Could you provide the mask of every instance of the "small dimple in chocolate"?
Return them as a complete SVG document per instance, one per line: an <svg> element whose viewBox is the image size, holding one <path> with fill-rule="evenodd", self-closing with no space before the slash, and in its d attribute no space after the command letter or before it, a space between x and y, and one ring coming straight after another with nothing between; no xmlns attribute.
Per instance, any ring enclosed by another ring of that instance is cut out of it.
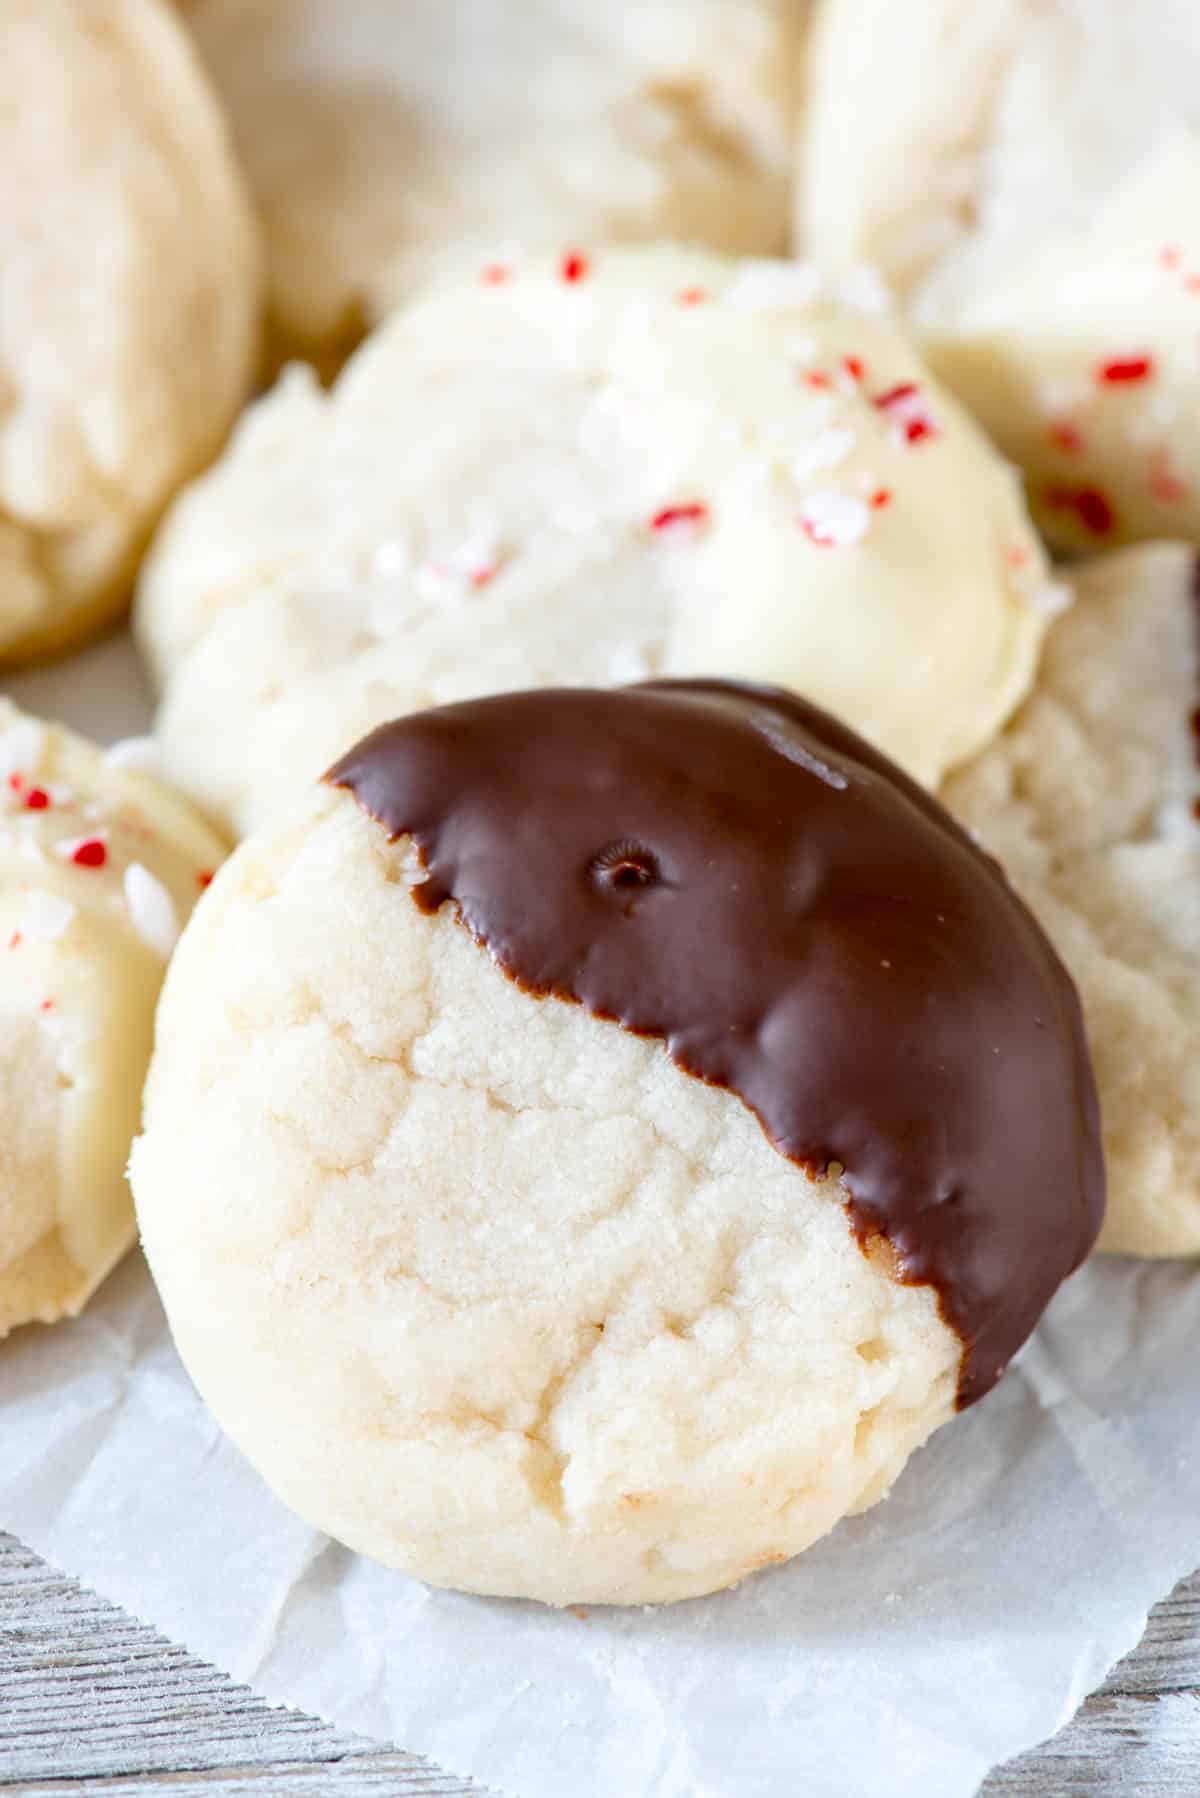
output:
<svg viewBox="0 0 1200 1798"><path fill-rule="evenodd" d="M1103 1214L1104 1188L1097 1101L1076 991L1045 936L999 871L931 797L834 719L783 691L715 681L656 682L615 691L547 690L496 697L418 714L376 730L328 773L394 838L411 836L427 874L411 898L426 913L445 905L528 994L575 1002L637 1034L661 1040L680 1070L739 1096L780 1153L811 1173L837 1168L851 1225L865 1251L885 1238L900 1279L934 1288L943 1316L964 1342L958 1403L971 1404L995 1382L1058 1286L1092 1248Z"/></svg>

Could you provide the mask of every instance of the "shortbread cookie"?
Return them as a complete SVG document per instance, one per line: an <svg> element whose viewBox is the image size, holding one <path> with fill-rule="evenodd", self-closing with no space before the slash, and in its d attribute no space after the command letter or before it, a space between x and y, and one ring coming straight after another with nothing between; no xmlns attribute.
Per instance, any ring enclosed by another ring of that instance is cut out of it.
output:
<svg viewBox="0 0 1200 1798"><path fill-rule="evenodd" d="M952 318L961 303L985 295L1054 239L1079 230L1133 170L1154 158L1183 128L1200 126L1200 8L1188 0L823 0L814 26L797 193L800 249L840 261L870 260L918 311Z"/></svg>
<svg viewBox="0 0 1200 1798"><path fill-rule="evenodd" d="M230 117L259 208L269 254L271 316L281 343L328 364L462 243L474 244L474 262L587 241L681 238L740 252L783 253L786 242L804 0L646 0L634 7L599 8L571 0L505 6L477 0L408 4L382 0L193 0L187 16Z"/></svg>
<svg viewBox="0 0 1200 1798"><path fill-rule="evenodd" d="M1200 1253L1200 772L1194 723L1200 695L1194 553L1179 546L1156 545L1098 560L1079 573L1075 606L1051 629L1035 692L997 743L947 785L942 797L996 854L1046 927L1081 989L1100 1093L1111 1202L1101 1246L1115 1252L1161 1255Z"/></svg>
<svg viewBox="0 0 1200 1798"><path fill-rule="evenodd" d="M222 845L184 803L137 769L147 746L120 745L106 753L56 726L41 723L0 700L0 1225L0 1335L29 1320L47 1322L76 1313L134 1239L134 1219L124 1169L139 1113L159 985L176 934L223 854Z"/></svg>
<svg viewBox="0 0 1200 1798"><path fill-rule="evenodd" d="M1053 592L1013 474L885 321L852 309L797 266L664 249L575 255L497 274L490 268L399 313L356 356L331 394L297 371L247 416L226 456L175 507L145 571L136 623L165 691L158 724L169 773L218 817L250 829L364 731L392 716L489 691L547 684L613 684L663 672L717 672L782 681L835 708L926 782L986 742L1029 687Z"/></svg>
<svg viewBox="0 0 1200 1798"><path fill-rule="evenodd" d="M0 11L0 209L5 240L0 272L0 665L61 650L97 627L126 601L136 558L155 517L173 490L214 455L247 389L257 356L257 252L251 216L214 100L181 25L161 0L6 0Z"/></svg>
<svg viewBox="0 0 1200 1798"><path fill-rule="evenodd" d="M1048 538L1067 548L1088 548L1165 535L1200 540L1200 137L1183 140L1120 192L1085 234L1044 254L1034 266L963 311L954 324L927 337L925 348L932 365L1026 474L1029 498Z"/></svg>
<svg viewBox="0 0 1200 1798"><path fill-rule="evenodd" d="M845 1515L877 1502L930 1431L988 1390L1095 1236L1104 1199L1095 1097L1075 991L1034 919L939 805L830 717L783 691L711 681L522 693L435 710L379 729L301 803L234 855L183 940L166 982L143 1133L131 1164L144 1242L184 1361L221 1422L287 1503L345 1543L433 1582L548 1601L661 1602L708 1592L800 1551Z"/></svg>

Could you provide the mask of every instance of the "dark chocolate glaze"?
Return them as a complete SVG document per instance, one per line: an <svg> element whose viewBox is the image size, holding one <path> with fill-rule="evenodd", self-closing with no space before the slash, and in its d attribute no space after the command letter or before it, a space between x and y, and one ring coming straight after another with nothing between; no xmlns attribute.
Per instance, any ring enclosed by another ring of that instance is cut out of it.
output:
<svg viewBox="0 0 1200 1798"><path fill-rule="evenodd" d="M1103 1216L1104 1187L1097 1100L1076 991L1045 935L999 871L933 799L836 720L785 691L715 681L658 682L614 691L542 689L445 707L384 725L347 754L325 778L350 792L393 838L411 834L429 877L411 896L429 914L446 903L509 976L530 994L577 1002L637 1034L662 1040L679 1068L741 1097L778 1151L813 1173L841 1163L847 1210L860 1244L886 1237L903 1281L935 1288L943 1316L964 1341L958 1404L965 1407L991 1388L1059 1285L1091 1249Z"/></svg>

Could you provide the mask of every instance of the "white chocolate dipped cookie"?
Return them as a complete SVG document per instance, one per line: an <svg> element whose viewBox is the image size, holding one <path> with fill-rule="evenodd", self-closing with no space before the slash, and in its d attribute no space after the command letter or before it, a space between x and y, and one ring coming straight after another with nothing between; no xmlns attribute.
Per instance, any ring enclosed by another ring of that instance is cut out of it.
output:
<svg viewBox="0 0 1200 1798"><path fill-rule="evenodd" d="M0 271L0 666L63 650L99 627L127 601L138 553L166 499L215 454L246 393L258 357L258 252L251 214L213 96L180 22L161 0L6 0L0 11L0 64L6 73L0 107L0 216L4 218L5 252Z"/></svg>
<svg viewBox="0 0 1200 1798"><path fill-rule="evenodd" d="M135 623L163 691L158 727L168 773L217 818L247 831L365 730L389 717L489 691L713 671L788 684L841 714L928 784L987 741L1028 689L1055 594L1013 474L885 320L851 305L804 267L661 247L487 268L397 313L357 354L329 394L295 371L247 415L226 455L174 507L144 572Z"/></svg>
<svg viewBox="0 0 1200 1798"><path fill-rule="evenodd" d="M1077 602L1050 630L1035 691L997 742L946 784L942 797L998 857L1051 936L1081 991L1100 1094L1109 1182L1109 1208L1100 1247L1125 1254L1176 1255L1200 1253L1200 782L1195 724L1200 693L1194 551L1162 544L1122 552L1090 564L1077 575Z"/></svg>
<svg viewBox="0 0 1200 1798"><path fill-rule="evenodd" d="M1035 920L940 805L827 715L780 690L715 680L616 689L546 689L458 704L386 725L231 858L183 937L165 986L143 1130L130 1164L143 1240L183 1361L220 1422L286 1503L346 1544L435 1583L552 1602L667 1602L714 1590L801 1551L844 1516L878 1502L929 1432L989 1390L1096 1234L1104 1198L1094 1093L1076 994Z"/></svg>
<svg viewBox="0 0 1200 1798"><path fill-rule="evenodd" d="M1077 232L1132 173L1151 162L1183 130L1200 127L1200 12L1190 0L859 0L824 0L814 18L796 197L799 250L839 263L869 260L917 313L949 323L962 305L985 297L1054 240Z"/></svg>
<svg viewBox="0 0 1200 1798"><path fill-rule="evenodd" d="M809 0L663 0L608 11L574 0L496 6L489 0L437 0L437 4L398 4L390 0L192 0L186 15L229 115L260 213L268 252L271 320L278 342L329 366L421 280L445 253L471 243L474 261L587 241L694 240L732 251L778 254L785 250L802 28Z"/></svg>
<svg viewBox="0 0 1200 1798"><path fill-rule="evenodd" d="M1200 138L1188 136L1125 185L1083 233L1059 244L959 313L952 323L927 335L923 344L930 363L1025 474L1030 505L1048 538L1063 548L1092 550L1134 540L1170 536L1200 543Z"/></svg>
<svg viewBox="0 0 1200 1798"><path fill-rule="evenodd" d="M222 845L183 801L137 769L133 744L107 753L0 700L0 1157L0 1334L29 1321L49 1322L76 1313L134 1239L135 1227L124 1167L138 1120L159 985L178 931L225 852Z"/></svg>

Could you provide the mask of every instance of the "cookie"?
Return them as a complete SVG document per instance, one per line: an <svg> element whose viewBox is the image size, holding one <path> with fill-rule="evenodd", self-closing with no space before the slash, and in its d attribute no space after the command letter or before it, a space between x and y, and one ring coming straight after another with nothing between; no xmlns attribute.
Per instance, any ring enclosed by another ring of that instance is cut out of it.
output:
<svg viewBox="0 0 1200 1798"><path fill-rule="evenodd" d="M1200 14L1190 0L917 0L825 0L815 15L796 202L800 249L839 261L865 259L879 267L897 293L924 315L945 319L1010 276L1056 238L1077 232L1133 170L1151 161L1182 130L1200 125Z"/></svg>
<svg viewBox="0 0 1200 1798"><path fill-rule="evenodd" d="M0 208L6 249L0 272L0 666L63 650L99 627L127 601L136 559L151 526L170 494L214 455L247 389L257 356L258 260L252 218L213 97L181 25L160 0L7 0L0 12L0 50L7 98L0 102Z"/></svg>
<svg viewBox="0 0 1200 1798"><path fill-rule="evenodd" d="M1095 1101L1076 994L1031 914L937 803L826 714L777 689L706 681L522 693L451 706L384 726L351 752L318 788L234 855L186 933L166 979L143 1133L130 1163L144 1243L184 1361L221 1423L289 1505L348 1545L439 1584L555 1602L663 1602L708 1592L798 1552L849 1513L876 1503L929 1432L989 1389L1096 1233L1104 1200Z"/></svg>
<svg viewBox="0 0 1200 1798"><path fill-rule="evenodd" d="M1054 592L1012 474L885 319L854 309L806 268L662 248L583 255L479 272L398 313L355 357L331 394L297 371L248 414L225 457L173 509L143 576L135 626L164 690L158 728L169 774L218 818L248 830L365 731L391 716L489 691L552 684L612 684L667 672L719 672L783 682L838 710L926 782L985 743L1029 686Z"/></svg>
<svg viewBox="0 0 1200 1798"><path fill-rule="evenodd" d="M1156 545L1122 552L1087 565L1076 578L1077 602L1051 629L1036 690L998 741L943 789L945 800L999 858L1045 926L1081 990L1101 1100L1110 1197L1101 1247L1120 1253L1179 1255L1200 1253L1200 787L1194 720L1200 697L1194 552L1179 545Z"/></svg>
<svg viewBox="0 0 1200 1798"><path fill-rule="evenodd" d="M177 932L225 851L184 803L137 769L146 745L121 744L106 753L57 726L42 723L0 700L0 1134L0 1336L26 1321L48 1322L76 1313L134 1239L134 1219L124 1166L137 1123L159 987Z"/></svg>
<svg viewBox="0 0 1200 1798"><path fill-rule="evenodd" d="M1200 542L1200 223L1200 137L1178 143L1119 192L1083 235L1047 251L1030 268L962 311L953 324L927 336L924 347L931 364L1025 473L1030 501L1047 537L1065 549L1089 549L1168 535Z"/></svg>
<svg viewBox="0 0 1200 1798"><path fill-rule="evenodd" d="M808 0L657 0L635 9L598 9L570 0L501 7L469 0L401 6L382 0L194 0L186 15L229 115L256 199L268 249L271 311L277 354L300 352L327 368L460 244L473 244L472 263L585 241L695 240L738 252L781 253L785 250L801 33Z"/></svg>

